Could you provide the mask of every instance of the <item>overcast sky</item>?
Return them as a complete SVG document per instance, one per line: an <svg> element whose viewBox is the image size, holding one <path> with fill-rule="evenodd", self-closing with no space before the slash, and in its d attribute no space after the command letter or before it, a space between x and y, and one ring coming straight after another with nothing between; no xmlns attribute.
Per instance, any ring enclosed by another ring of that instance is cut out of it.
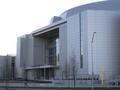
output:
<svg viewBox="0 0 120 90"><path fill-rule="evenodd" d="M17 37L18 37L25 34L32 32L34 30L45 26L48 25L50 19L54 16L60 15L61 13L70 8L80 5L92 2L99 1L103 1L101 0L0 0L0 55L4 55L9 54L15 55L16 53L16 47Z"/></svg>

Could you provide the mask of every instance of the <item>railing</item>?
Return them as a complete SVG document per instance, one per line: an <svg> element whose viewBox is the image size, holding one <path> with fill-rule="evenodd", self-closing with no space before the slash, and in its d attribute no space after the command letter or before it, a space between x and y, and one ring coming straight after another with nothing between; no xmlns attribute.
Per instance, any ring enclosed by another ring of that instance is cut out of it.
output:
<svg viewBox="0 0 120 90"><path fill-rule="evenodd" d="M0 86L0 90L91 90L91 87L6 87L2 86L1 88ZM120 90L120 87L94 87L95 90Z"/></svg>
<svg viewBox="0 0 120 90"><path fill-rule="evenodd" d="M51 83L41 83L37 82L35 83L36 82L24 81L16 81L18 82L14 81L15 82L11 81L0 82L0 90L91 90L91 80L86 80L86 83L85 80L76 80L76 84L74 87L74 81L72 80L55 80ZM120 90L120 86L118 85L110 85L104 84L106 85L102 85L99 83L94 83L94 89L97 90Z"/></svg>

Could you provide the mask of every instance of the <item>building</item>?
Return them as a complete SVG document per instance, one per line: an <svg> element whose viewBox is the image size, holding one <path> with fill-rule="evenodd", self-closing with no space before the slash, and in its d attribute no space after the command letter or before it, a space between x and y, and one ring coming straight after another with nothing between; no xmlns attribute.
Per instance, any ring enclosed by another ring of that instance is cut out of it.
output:
<svg viewBox="0 0 120 90"><path fill-rule="evenodd" d="M6 56L0 56L0 80L11 80L15 79L15 56L12 56L8 55Z"/></svg>
<svg viewBox="0 0 120 90"><path fill-rule="evenodd" d="M45 80L60 79L73 79L75 74L75 79L83 79L81 78L87 79L91 78L92 75L96 78L100 79L102 71L104 74L105 81L120 75L120 64L119 66L120 60L120 54L119 56L120 50L120 37L119 39L120 31L120 1L118 0L109 0L107 1L103 1L84 5L73 8L66 11L59 16L56 16L52 18L51 23L47 26L34 31L32 33L22 36L18 38L17 57L17 64L18 77L25 77L29 79Z"/></svg>

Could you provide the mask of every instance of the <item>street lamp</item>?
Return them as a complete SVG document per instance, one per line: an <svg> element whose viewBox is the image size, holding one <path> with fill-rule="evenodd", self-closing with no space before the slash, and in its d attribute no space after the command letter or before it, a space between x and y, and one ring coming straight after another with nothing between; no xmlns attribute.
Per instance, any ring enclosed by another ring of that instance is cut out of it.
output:
<svg viewBox="0 0 120 90"><path fill-rule="evenodd" d="M90 89L94 90L94 84L93 86L94 81L93 83L94 79L94 73L93 60L93 47L94 39L96 32L93 32L91 43L91 58L92 62L91 60L92 70L92 83L91 81L92 88Z"/></svg>

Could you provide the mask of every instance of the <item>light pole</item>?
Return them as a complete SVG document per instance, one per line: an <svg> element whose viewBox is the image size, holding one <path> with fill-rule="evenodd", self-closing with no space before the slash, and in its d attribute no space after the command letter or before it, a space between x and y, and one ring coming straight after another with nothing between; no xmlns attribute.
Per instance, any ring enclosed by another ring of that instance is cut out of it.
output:
<svg viewBox="0 0 120 90"><path fill-rule="evenodd" d="M92 88L90 89L94 90L94 84L93 86L94 82L94 73L93 60L93 47L94 39L96 32L93 32L91 43L91 58L92 62L91 60L92 70L92 80L91 84Z"/></svg>

